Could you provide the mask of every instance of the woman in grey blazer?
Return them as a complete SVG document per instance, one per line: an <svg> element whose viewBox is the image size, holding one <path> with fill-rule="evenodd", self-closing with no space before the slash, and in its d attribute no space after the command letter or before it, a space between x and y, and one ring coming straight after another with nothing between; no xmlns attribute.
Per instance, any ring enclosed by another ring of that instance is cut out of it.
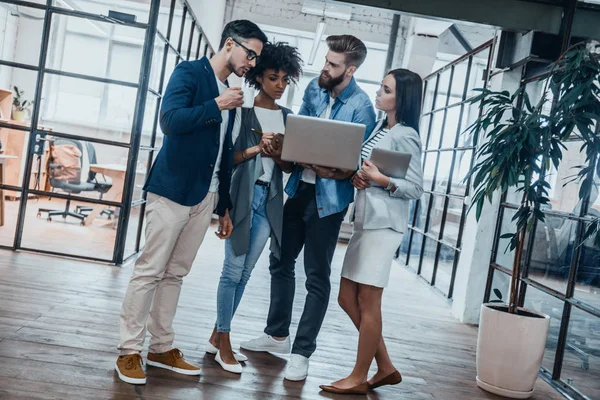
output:
<svg viewBox="0 0 600 400"><path fill-rule="evenodd" d="M321 388L328 392L354 394L366 394L368 390L381 386L398 384L403 379L390 360L382 335L381 301L383 290L387 285L393 258L407 229L410 200L421 198L423 177L421 161L421 141L418 132L423 83L418 75L405 69L398 69L390 72L385 78L377 94L376 108L387 113L387 117L379 123L362 146L362 166L352 179L353 185L358 189L353 214L354 232L349 244L343 264L339 298L340 305L349 316L359 331L359 341L357 359L354 369L348 377ZM411 154L411 160L405 178L401 179L385 176L369 159L373 148L378 148ZM367 376L373 357L377 361L378 371L369 381Z"/></svg>

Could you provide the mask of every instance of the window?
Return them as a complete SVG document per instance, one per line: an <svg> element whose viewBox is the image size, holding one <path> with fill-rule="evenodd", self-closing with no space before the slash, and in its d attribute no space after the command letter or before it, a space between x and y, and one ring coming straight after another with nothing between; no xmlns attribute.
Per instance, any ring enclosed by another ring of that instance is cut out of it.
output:
<svg viewBox="0 0 600 400"><path fill-rule="evenodd" d="M304 74L299 81L297 87L289 87L280 103L291 109L297 114L302 104L302 97L307 86L313 79L319 76L326 55L328 50L325 39L325 35L318 48L316 57L313 65L308 65L309 56L313 43L313 33L286 29L277 27L263 25L261 28L267 35L270 41L275 42L283 41L293 46L297 47L305 63L303 69ZM364 42L368 50L368 54L364 63L357 71L355 75L358 84L369 96L374 104L377 91L380 85L380 82L384 75L383 67L387 56L387 44L383 44L368 42Z"/></svg>
<svg viewBox="0 0 600 400"><path fill-rule="evenodd" d="M582 215L597 218L600 214L600 166L596 166L593 186L590 194L588 210L582 209L584 202L579 200L579 180L572 181L581 167L589 164L578 136L573 135L571 140L565 142L561 162L558 169L551 167L545 178L550 185L548 192L550 202L544 208L545 220L536 222L534 229L527 233L522 260L526 289L522 305L551 316L551 321L542 368L543 375L549 379L555 378L560 386L591 399L600 396L600 386L598 362L600 351L598 336L600 325L600 249L594 243L593 238L582 242L582 233L589 225ZM485 302L495 298L498 290L503 293L505 302L508 296L507 289L513 264L514 252L506 251L507 239L501 239L502 234L515 231L515 223L511 221L519 205L520 196L508 193L500 210L499 221L501 229L495 239L496 257L490 267L489 274L494 278L486 291ZM540 80L527 83L525 87L533 103L538 101L546 82ZM550 112L551 105L545 111Z"/></svg>
<svg viewBox="0 0 600 400"><path fill-rule="evenodd" d="M423 147L424 188L425 192L421 199L413 203L410 210L409 231L405 236L399 251L407 265L449 298L452 298L455 274L461 250L461 234L465 219L465 199L468 195L469 183L463 181L471 167L476 144L474 138L462 133L477 116L479 111L479 104L469 104L465 101L473 97L473 87L484 86L480 80L487 65L487 58L492 42L478 52L470 54L464 61L448 63L442 54L434 66L436 71L424 79L424 102L420 131Z"/></svg>
<svg viewBox="0 0 600 400"><path fill-rule="evenodd" d="M61 121L72 121L83 126L128 132L132 127L136 93L135 85L138 83L142 57L144 30L65 15L55 14L52 21L47 67L54 70L98 78L111 80L110 84L87 80L48 74L44 85L45 93L41 115L44 123L60 131Z"/></svg>

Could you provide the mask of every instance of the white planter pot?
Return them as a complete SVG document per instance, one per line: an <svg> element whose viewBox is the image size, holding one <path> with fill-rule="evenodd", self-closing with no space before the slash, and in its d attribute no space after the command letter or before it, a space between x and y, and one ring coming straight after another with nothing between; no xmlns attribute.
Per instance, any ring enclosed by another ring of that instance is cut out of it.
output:
<svg viewBox="0 0 600 400"><path fill-rule="evenodd" d="M489 392L510 398L525 399L532 395L542 361L551 317L526 309L519 309L520 314L508 314L508 305L495 303L482 304L481 311L476 358L477 372L477 383L479 387Z"/></svg>
<svg viewBox="0 0 600 400"><path fill-rule="evenodd" d="M13 118L15 121L24 122L25 120L25 111L21 111L13 110Z"/></svg>

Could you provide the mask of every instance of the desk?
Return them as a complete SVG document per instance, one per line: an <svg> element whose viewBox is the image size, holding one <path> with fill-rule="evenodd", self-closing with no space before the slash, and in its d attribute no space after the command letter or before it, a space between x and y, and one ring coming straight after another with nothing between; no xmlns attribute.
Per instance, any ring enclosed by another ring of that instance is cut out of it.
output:
<svg viewBox="0 0 600 400"><path fill-rule="evenodd" d="M90 164L90 171L98 173L110 177L112 180L112 187L106 194L103 199L108 201L121 202L124 185L124 181L126 172L126 165L116 164ZM102 211L106 206L97 203L90 214L85 218L85 225L89 226ZM135 172L138 174L146 174L146 169L139 169Z"/></svg>
<svg viewBox="0 0 600 400"><path fill-rule="evenodd" d="M9 155L13 156L4 163L5 175L3 180L4 184L15 186L22 186L24 181L25 163L27 156L28 148L29 132L2 127L0 130L0 140L3 146L4 155ZM37 181L38 173L40 176L40 189L44 190L47 180L46 167L48 160L48 152L47 147L43 157L42 170L37 170L37 162L33 163L31 174L30 189L34 188ZM4 122L25 127L29 127L29 122L22 122L11 120L2 120ZM12 197L20 198L21 192L11 194Z"/></svg>
<svg viewBox="0 0 600 400"><path fill-rule="evenodd" d="M5 184L5 173L6 175L5 166L5 160L10 159L15 159L18 157L14 156L0 154L0 184ZM4 215L4 200L5 202L3 190L0 187L0 226L3 226L5 218Z"/></svg>

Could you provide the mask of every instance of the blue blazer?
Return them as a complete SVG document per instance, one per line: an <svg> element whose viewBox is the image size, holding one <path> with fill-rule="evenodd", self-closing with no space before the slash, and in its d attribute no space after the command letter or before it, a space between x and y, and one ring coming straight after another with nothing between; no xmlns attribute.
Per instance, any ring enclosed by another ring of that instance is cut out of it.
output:
<svg viewBox="0 0 600 400"><path fill-rule="evenodd" d="M200 60L178 64L171 77L163 97L160 113L160 126L165 135L162 147L147 179L144 190L163 196L183 206L194 206L203 201L208 192L219 149L222 116L215 100L219 93L214 72L207 58L205 57ZM236 110L230 110L229 121L224 142L219 174L219 199L216 211L218 215L223 216L227 210L232 208L229 191L233 164L232 133Z"/></svg>

